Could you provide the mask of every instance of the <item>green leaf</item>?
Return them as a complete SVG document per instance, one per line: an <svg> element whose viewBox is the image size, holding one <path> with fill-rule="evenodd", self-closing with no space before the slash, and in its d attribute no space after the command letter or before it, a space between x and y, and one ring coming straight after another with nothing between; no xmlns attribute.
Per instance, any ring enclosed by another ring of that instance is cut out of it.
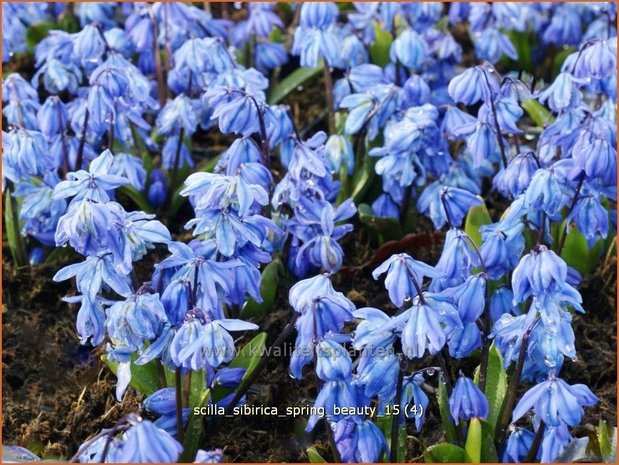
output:
<svg viewBox="0 0 619 465"><path fill-rule="evenodd" d="M75 253L72 248L68 246L64 246L62 247L57 247L52 250L47 256L44 263L47 264L54 264L61 260L69 257Z"/></svg>
<svg viewBox="0 0 619 465"><path fill-rule="evenodd" d="M324 61L322 59L315 68L304 68L302 67L298 68L273 87L269 95L268 102L270 105L274 105L280 102L289 94L306 81L316 76L324 70Z"/></svg>
<svg viewBox="0 0 619 465"><path fill-rule="evenodd" d="M199 446L202 442L202 438L204 431L204 416L195 413L193 408L190 412L190 416L185 431L183 446L184 449L179 458L179 462L184 463L189 463L194 461ZM207 406L210 395L210 390L207 389L203 391L197 402L198 412L200 407Z"/></svg>
<svg viewBox="0 0 619 465"><path fill-rule="evenodd" d="M606 422L604 420L600 419L598 428L597 433L597 437L600 449L601 456L604 460L610 456L612 452L612 446Z"/></svg>
<svg viewBox="0 0 619 465"><path fill-rule="evenodd" d="M569 266L574 268L583 275L591 273L596 263L591 259L591 255L587 241L584 235L572 224L566 238L561 256Z"/></svg>
<svg viewBox="0 0 619 465"><path fill-rule="evenodd" d="M5 224L8 244L15 266L18 267L24 266L28 263L26 249L23 237L21 234L18 216L17 202L13 196L11 187L7 186L5 192L5 204L4 208L5 220Z"/></svg>
<svg viewBox="0 0 619 465"><path fill-rule="evenodd" d="M266 343L267 333L263 332L256 336L242 348L234 359L229 364L230 367L241 367L247 369L242 379L238 389L240 389L251 373L256 367L265 351L264 350Z"/></svg>
<svg viewBox="0 0 619 465"><path fill-rule="evenodd" d="M58 28L62 30L70 33L74 33L78 32L80 28L75 16L71 14L63 14L59 17L58 24Z"/></svg>
<svg viewBox="0 0 619 465"><path fill-rule="evenodd" d="M424 461L427 463L463 463L465 460L465 450L462 448L453 444L445 443L440 443L427 448L424 453Z"/></svg>
<svg viewBox="0 0 619 465"><path fill-rule="evenodd" d="M488 362L485 387L485 392L489 405L489 413L487 421L491 427L491 431L494 431L507 390L508 384L507 375L503 365L503 358L494 343L489 349Z"/></svg>
<svg viewBox="0 0 619 465"><path fill-rule="evenodd" d="M376 175L375 172L374 167L376 159L367 155L363 157L363 162L361 167L356 167L353 176L353 185L354 187L351 195L355 203L360 203L363 197L371 185Z"/></svg>
<svg viewBox="0 0 619 465"><path fill-rule="evenodd" d="M306 451L310 463L327 463L325 459L319 454L315 447L307 447Z"/></svg>
<svg viewBox="0 0 619 465"><path fill-rule="evenodd" d="M261 274L260 294L264 302L259 303L250 297L243 306L240 315L243 319L264 315L273 308L276 302L278 288L280 279L284 275L285 271L284 267L280 258L276 258L265 266Z"/></svg>
<svg viewBox="0 0 619 465"><path fill-rule="evenodd" d="M26 31L25 37L27 46L29 52L33 52L35 46L41 42L48 34L50 30L57 28L55 22L50 20L46 21L39 22L30 26Z"/></svg>
<svg viewBox="0 0 619 465"><path fill-rule="evenodd" d="M484 225L491 224L492 220L485 204L482 198L478 196L481 201L481 204L471 207L468 212L466 217L464 230L479 248L481 246L482 242L480 227Z"/></svg>
<svg viewBox="0 0 619 465"><path fill-rule="evenodd" d="M553 118L551 112L538 102L537 100L532 99L530 100L522 101L521 105L538 127L543 127L552 122Z"/></svg>
<svg viewBox="0 0 619 465"><path fill-rule="evenodd" d="M370 62L384 68L390 61L389 53L393 41L393 37L391 33L384 30L382 26L377 22L375 20L373 27L374 27L375 41L370 47Z"/></svg>
<svg viewBox="0 0 619 465"><path fill-rule="evenodd" d="M391 434L393 421L397 421L397 415L390 413L389 414L385 413L384 415L379 415L376 420L376 424L383 433L388 444L391 445ZM404 423L398 427L398 444L397 463L405 462L407 446L407 437L406 424ZM391 457L387 456L387 463Z"/></svg>
<svg viewBox="0 0 619 465"><path fill-rule="evenodd" d="M146 213L152 213L153 211L152 207L149 203L147 199L142 192L138 191L134 186L130 185L124 185L117 190L131 199L139 209Z"/></svg>
<svg viewBox="0 0 619 465"><path fill-rule="evenodd" d="M198 371L189 371L191 378L190 382L189 401L189 407L192 408L199 405L205 388L206 376L205 370L200 370Z"/></svg>
<svg viewBox="0 0 619 465"><path fill-rule="evenodd" d="M157 365L158 361L154 360L143 365L135 365L135 361L137 358L137 354L132 354L131 363L130 367L131 371L131 378L130 385L137 390L147 396L152 394L161 388L159 377L159 371ZM113 362L109 360L107 355L103 355L101 359L115 375L117 374L118 362Z"/></svg>
<svg viewBox="0 0 619 465"><path fill-rule="evenodd" d="M528 32L508 31L507 34L514 46L517 52L519 68L529 72L533 72L530 38Z"/></svg>
<svg viewBox="0 0 619 465"><path fill-rule="evenodd" d="M456 443L456 435L455 426L452 421L448 403L449 399L443 375L441 373L438 385L438 398L439 410L441 418L441 422L446 435L447 441L450 443Z"/></svg>
<svg viewBox="0 0 619 465"><path fill-rule="evenodd" d="M468 463L480 463L481 459L482 439L482 428L479 418L473 417L470 421L465 446L465 458Z"/></svg>
<svg viewBox="0 0 619 465"><path fill-rule="evenodd" d="M481 459L481 463L498 463L499 459L494 442L492 434L485 434L485 428L484 431L484 437L482 442ZM482 429L483 427L483 420L482 422Z"/></svg>

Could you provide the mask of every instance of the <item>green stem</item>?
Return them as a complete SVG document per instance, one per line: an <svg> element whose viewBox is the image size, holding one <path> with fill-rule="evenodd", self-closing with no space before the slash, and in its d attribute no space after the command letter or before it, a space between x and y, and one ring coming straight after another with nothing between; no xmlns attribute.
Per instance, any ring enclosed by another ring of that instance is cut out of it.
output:
<svg viewBox="0 0 619 465"><path fill-rule="evenodd" d="M177 434L178 441L183 444L184 437L184 433L182 413L182 377L181 368L176 368L175 373L176 400L176 412Z"/></svg>
<svg viewBox="0 0 619 465"><path fill-rule="evenodd" d="M507 431L517 394L517 390L523 370L528 344L529 335L537 320L535 320L525 332L523 337L516 366L509 383L507 396L501 408L496 430L497 450L502 450L504 444L507 436Z"/></svg>
<svg viewBox="0 0 619 465"><path fill-rule="evenodd" d="M394 463L398 463L398 453L399 431L401 415L400 409L398 407L397 412L393 417L391 428L390 462ZM394 404L397 403L401 409L401 393L403 382L404 373L400 367L398 375L395 397Z"/></svg>
<svg viewBox="0 0 619 465"><path fill-rule="evenodd" d="M326 59L324 59L324 66L323 73L324 71L325 92L328 114L328 118L329 134L332 135L336 134L335 115L334 103L333 90L333 82L331 74L330 66Z"/></svg>
<svg viewBox="0 0 619 465"><path fill-rule="evenodd" d="M19 219L16 201L12 194L13 189L13 185L11 181L7 181L7 185L5 195L5 225L7 234L7 238L12 257L16 267L26 266L27 262L27 254L23 238L20 232L19 223Z"/></svg>
<svg viewBox="0 0 619 465"><path fill-rule="evenodd" d="M524 462L527 463L533 463L536 458L546 428L546 424L541 420L539 426Z"/></svg>

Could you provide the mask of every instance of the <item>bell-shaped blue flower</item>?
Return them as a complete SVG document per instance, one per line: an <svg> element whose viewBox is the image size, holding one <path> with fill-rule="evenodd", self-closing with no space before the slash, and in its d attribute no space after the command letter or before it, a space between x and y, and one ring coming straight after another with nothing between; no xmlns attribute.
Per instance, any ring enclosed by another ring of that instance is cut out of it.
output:
<svg viewBox="0 0 619 465"><path fill-rule="evenodd" d="M510 433L501 456L503 462L514 463L520 463L524 461L530 450L535 434L525 428L517 427Z"/></svg>
<svg viewBox="0 0 619 465"><path fill-rule="evenodd" d="M499 86L493 69L481 66L466 69L463 73L453 78L448 85L448 90L449 94L455 102L470 105L474 104L482 100L486 102L490 101L491 96L499 90Z"/></svg>
<svg viewBox="0 0 619 465"><path fill-rule="evenodd" d="M390 57L393 62L398 61L408 68L415 69L419 69L427 58L428 54L428 48L424 39L416 32L411 28L406 28L393 42L390 49Z"/></svg>
<svg viewBox="0 0 619 465"><path fill-rule="evenodd" d="M402 307L405 301L409 301L418 295L418 288L420 289L422 285L424 277L438 278L444 275L431 266L416 260L406 254L402 253L391 257L373 271L372 275L376 280L382 274L387 272L387 276L385 280L385 286L388 290L391 301L398 307Z"/></svg>
<svg viewBox="0 0 619 465"><path fill-rule="evenodd" d="M558 426L563 423L573 427L579 424L584 414L583 406L592 406L599 400L586 385L582 384L569 385L551 372L547 380L534 386L526 392L513 410L512 421L516 421L522 417L531 410L549 426Z"/></svg>
<svg viewBox="0 0 619 465"><path fill-rule="evenodd" d="M149 421L137 418L132 427L123 434L120 442L115 443L115 447L110 448L107 459L111 462L124 463L167 462L176 462L183 448L172 436Z"/></svg>
<svg viewBox="0 0 619 465"><path fill-rule="evenodd" d="M487 418L489 411L489 406L487 398L481 390L476 386L472 380L461 373L457 381L449 400L449 407L451 416L457 424L461 418L467 421L474 417L483 419Z"/></svg>

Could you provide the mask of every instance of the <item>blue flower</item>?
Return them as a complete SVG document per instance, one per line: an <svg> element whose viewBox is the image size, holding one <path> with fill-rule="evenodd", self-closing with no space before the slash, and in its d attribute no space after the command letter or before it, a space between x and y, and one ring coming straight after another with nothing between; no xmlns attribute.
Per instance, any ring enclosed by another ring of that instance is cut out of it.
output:
<svg viewBox="0 0 619 465"><path fill-rule="evenodd" d="M579 11L572 5L569 4L559 5L550 17L550 22L543 32L542 37L543 42L548 43L553 43L559 45L575 45L580 41L582 34L582 21Z"/></svg>
<svg viewBox="0 0 619 465"><path fill-rule="evenodd" d="M596 39L582 46L580 59L584 70L588 76L597 79L603 79L616 70L617 62L617 55L616 44L613 51L607 40L600 39Z"/></svg>
<svg viewBox="0 0 619 465"><path fill-rule="evenodd" d="M453 299L455 303L463 323L474 323L483 313L485 304L486 278L483 274L477 274L469 277L461 284L455 287L444 290L444 294L449 296Z"/></svg>
<svg viewBox="0 0 619 465"><path fill-rule="evenodd" d="M523 462L528 454L534 438L534 433L524 428L516 427L510 434L508 438L504 449L501 456L503 462L516 463Z"/></svg>
<svg viewBox="0 0 619 465"><path fill-rule="evenodd" d="M453 187L443 186L437 181L424 188L417 202L417 207L419 211L431 219L436 229L439 229L446 223L453 227L460 226L464 217L471 206L481 203L479 198L473 194L465 190Z"/></svg>
<svg viewBox="0 0 619 465"><path fill-rule="evenodd" d="M152 394L145 399L143 403L145 409L158 415L164 415L174 413L176 408L176 395L175 388L171 387L172 388L162 388Z"/></svg>
<svg viewBox="0 0 619 465"><path fill-rule="evenodd" d="M325 145L325 154L331 165L333 172L340 173L342 165L346 170L348 176L352 176L355 167L355 163L352 145L349 139L343 135L331 135Z"/></svg>
<svg viewBox="0 0 619 465"><path fill-rule="evenodd" d="M213 379L211 383L211 387L219 386L234 389L238 386L248 369L241 367L226 367L218 370L216 375Z"/></svg>
<svg viewBox="0 0 619 465"><path fill-rule="evenodd" d="M584 135L577 139L572 148L572 154L578 166L585 171L588 177L593 178L597 178L608 185L612 185L616 182L617 166L617 154L616 150L605 138L600 135L593 135L588 131L584 131Z"/></svg>
<svg viewBox="0 0 619 465"><path fill-rule="evenodd" d="M475 51L478 58L482 60L486 60L492 63L497 63L502 56L504 55L513 60L518 60L518 55L516 49L508 37L495 28L486 28L482 32L474 34L474 39Z"/></svg>
<svg viewBox="0 0 619 465"><path fill-rule="evenodd" d="M448 90L449 94L455 102L470 105L474 104L481 100L488 102L494 93L499 92L499 86L497 82L496 75L493 69L480 66L467 69L461 74L453 78L448 85Z"/></svg>
<svg viewBox="0 0 619 465"><path fill-rule="evenodd" d="M119 176L128 179L129 183L138 190L143 190L144 188L146 177L146 171L144 168L142 159L124 152L120 152L115 155L109 170L109 174Z"/></svg>
<svg viewBox="0 0 619 465"><path fill-rule="evenodd" d="M390 346L395 339L395 334L400 328L401 324L397 318L387 316L383 311L370 307L366 307L355 310L353 314L356 319L363 319L358 323L353 341L353 347L359 350L368 346L373 348Z"/></svg>
<svg viewBox="0 0 619 465"><path fill-rule="evenodd" d="M402 400L401 404L406 405L411 405L419 406L420 410L415 416L415 429L419 432L425 421L427 409L430 400L421 387L421 385L425 380L422 374L418 373L411 376L408 376L403 379L402 392Z"/></svg>
<svg viewBox="0 0 619 465"><path fill-rule="evenodd" d="M292 51L293 55L300 55L300 62L301 66L311 68L316 67L320 58L324 58L329 64L335 66L339 65L341 55L336 35L328 30L299 27L294 34L294 41ZM305 3L304 5L312 5L309 3Z"/></svg>
<svg viewBox="0 0 619 465"><path fill-rule="evenodd" d="M268 4L248 4L249 16L245 28L247 35L253 34L259 37L268 37L273 29L277 27L282 28L284 27L283 23L279 16L273 11L274 5Z"/></svg>
<svg viewBox="0 0 619 465"><path fill-rule="evenodd" d="M399 210L399 206L392 198L389 194L385 193L379 195L376 199L372 204L372 213L374 216L391 218L398 219L400 214Z"/></svg>
<svg viewBox="0 0 619 465"><path fill-rule="evenodd" d="M68 115L65 104L56 96L50 96L40 108L37 114L37 121L40 129L46 136L51 137L62 132L66 129L68 120Z"/></svg>
<svg viewBox="0 0 619 465"><path fill-rule="evenodd" d="M295 349L290 360L291 374L299 380L302 376L302 368L313 359L315 343L330 331L334 333L339 333L346 322L354 319L352 313L355 309L354 304L341 293L334 290L326 274L314 277L300 281L291 288L289 295L289 301L294 310L302 315L297 319L295 326L298 332L295 344Z"/></svg>
<svg viewBox="0 0 619 465"><path fill-rule="evenodd" d="M550 86L539 95L540 102L548 101L548 104L551 109L557 112L575 107L580 103L581 97L577 84L582 84L586 82L585 80L576 78L571 74L567 72L563 72L558 75Z"/></svg>
<svg viewBox="0 0 619 465"><path fill-rule="evenodd" d="M259 131L261 115L258 113L263 111L257 107L257 101L252 94L244 92L235 92L230 94L230 101L215 106L215 109L211 118L218 120L220 130L225 133L234 133L248 136Z"/></svg>
<svg viewBox="0 0 619 465"><path fill-rule="evenodd" d="M332 340L326 339L316 345L317 362L316 367L316 372L320 379L324 381L335 381L346 380L350 378L352 371L352 361L348 352L343 346Z"/></svg>
<svg viewBox="0 0 619 465"><path fill-rule="evenodd" d="M174 135L179 133L182 128L187 135L192 135L195 131L199 120L198 105L193 100L181 93L173 100L167 102L158 115L156 124L160 133L164 135Z"/></svg>
<svg viewBox="0 0 619 465"><path fill-rule="evenodd" d="M579 197L577 201L567 218L569 223L573 223L577 226L578 230L582 232L587 240L591 243L598 238L606 238L609 230L609 213L602 205L598 196L594 194Z"/></svg>
<svg viewBox="0 0 619 465"><path fill-rule="evenodd" d="M150 174L150 184L147 193L147 198L150 204L156 209L160 208L164 205L167 198L167 184L166 179L160 169L154 168Z"/></svg>
<svg viewBox="0 0 619 465"><path fill-rule="evenodd" d="M428 54L428 49L425 40L411 28L406 28L393 42L390 49L390 57L393 62L398 61L408 68L419 69L427 58Z"/></svg>
<svg viewBox="0 0 619 465"><path fill-rule="evenodd" d="M227 319L213 320L210 312L198 309L188 316L188 320L178 329L170 346L170 358L176 366L187 368L195 371L203 369L209 366L215 368L226 362L230 361L234 357L235 349L234 340L228 331L241 331L258 329L257 325L239 320L231 320Z"/></svg>
<svg viewBox="0 0 619 465"><path fill-rule="evenodd" d="M324 384L319 393L314 404L315 409L324 408L325 416L331 421L338 421L345 417L341 414L335 414L335 408L341 409L343 407L353 407L358 406L358 397L356 392L357 387L350 382L350 380L344 381L328 381ZM316 424L319 419L318 415L314 413L310 417L305 431L308 432L313 430Z"/></svg>
<svg viewBox="0 0 619 465"><path fill-rule="evenodd" d="M61 269L54 275L53 280L57 282L63 281L76 276L76 284L77 290L93 302L104 284L122 296L127 296L131 293L130 280L127 275L120 274L114 265L112 256L108 253L101 256L89 256L83 262L69 265Z"/></svg>
<svg viewBox="0 0 619 465"><path fill-rule="evenodd" d="M305 3L301 5L300 21L300 25L305 28L315 28L326 29L337 20L338 10L336 3L326 2L318 2L316 3Z"/></svg>
<svg viewBox="0 0 619 465"><path fill-rule="evenodd" d="M493 183L504 196L511 196L515 198L525 191L530 184L532 177L539 167L536 156L532 151L518 154L510 160L507 166L494 178Z"/></svg>
<svg viewBox="0 0 619 465"><path fill-rule="evenodd" d="M489 306L490 304L490 313L491 317L494 322L498 321L504 314L509 314L520 315L520 309L513 304L513 293L509 287L505 286L501 286L494 291L490 299Z"/></svg>
<svg viewBox="0 0 619 465"><path fill-rule="evenodd" d="M472 418L487 418L489 411L489 405L485 395L473 382L473 381L461 373L457 381L449 400L449 407L451 415L454 421L458 423L460 418L468 421Z"/></svg>
<svg viewBox="0 0 619 465"><path fill-rule="evenodd" d="M477 119L469 114L450 104L445 112L441 126L441 130L445 132L449 137L456 140L460 139L464 136L469 135L474 129Z"/></svg>
<svg viewBox="0 0 619 465"><path fill-rule="evenodd" d="M211 451L207 451L199 449L196 454L195 461L192 463L222 463L224 459L223 452L221 449L216 449Z"/></svg>
<svg viewBox="0 0 619 465"><path fill-rule="evenodd" d="M444 318L453 318L454 314L457 315L457 311L453 305L446 300L436 299L426 299L422 302L421 300L402 315L408 318L406 324L403 329L401 339L403 353L409 358L422 358L425 354L426 350L432 355L436 354L442 349L445 344L447 339L441 323Z"/></svg>
<svg viewBox="0 0 619 465"><path fill-rule="evenodd" d="M371 347L362 351L356 371L357 375L356 382L363 387L363 393L368 398L372 398L377 396L380 400L389 401L394 397L400 365L398 357L391 351L380 352Z"/></svg>
<svg viewBox="0 0 619 465"><path fill-rule="evenodd" d="M453 358L463 358L468 356L475 350L481 347L481 333L476 321L475 322L466 323L461 327L458 326L453 329L449 335L448 339L449 353Z"/></svg>
<svg viewBox="0 0 619 465"><path fill-rule="evenodd" d="M480 253L488 275L491 279L498 279L513 269L517 265L525 245L524 228L524 224L519 221L512 224L505 222L499 222L494 224L481 226L480 230L483 241L479 249Z"/></svg>
<svg viewBox="0 0 619 465"><path fill-rule="evenodd" d="M529 313L516 316L509 314L503 314L495 323L491 334L503 356L505 369L514 361L517 360L524 334L531 328L537 314L536 310L527 312Z"/></svg>
<svg viewBox="0 0 619 465"><path fill-rule="evenodd" d="M568 445L574 438L570 433L566 424L559 424L561 425L547 427L540 447L539 458L542 463L550 463L556 460L559 455L565 450Z"/></svg>
<svg viewBox="0 0 619 465"><path fill-rule="evenodd" d="M255 52L256 68L263 72L282 66L288 62L288 54L283 44L267 42L260 42L256 44Z"/></svg>
<svg viewBox="0 0 619 465"><path fill-rule="evenodd" d="M526 206L529 210L538 211L543 210L548 216L553 217L559 213L561 209L567 202L567 196L563 193L564 181L559 172L560 171L550 168L537 170L533 176L530 184L526 190L524 200Z"/></svg>
<svg viewBox="0 0 619 465"><path fill-rule="evenodd" d="M136 421L132 422L132 427L123 434L121 441L115 443L108 453L108 458L109 462L126 463L155 462L176 462L183 448L172 436L149 421L137 417Z"/></svg>
<svg viewBox="0 0 619 465"><path fill-rule="evenodd" d="M162 327L168 320L158 294L151 294L143 293L130 296L126 300L115 303L106 310L106 327L109 337L115 345L124 346L137 351L142 349L145 342L155 339Z"/></svg>
<svg viewBox="0 0 619 465"><path fill-rule="evenodd" d="M449 229L446 234L444 247L440 258L436 266L436 270L441 271L446 280L462 280L468 276L472 268L480 266L479 256L471 244L471 240L465 232L457 229Z"/></svg>
<svg viewBox="0 0 619 465"><path fill-rule="evenodd" d="M357 425L357 448L358 462L363 463L373 463L379 460L383 452L387 453L388 446L383 434L376 424L370 420L364 420Z"/></svg>
<svg viewBox="0 0 619 465"><path fill-rule="evenodd" d="M175 165L177 151L179 151L179 160L178 167L188 166L193 168L194 163L190 153L186 145L181 141L179 142L179 135L175 135L168 137L164 143L162 150L162 167L169 170L172 169ZM180 152L179 149L179 144L180 142Z"/></svg>
<svg viewBox="0 0 619 465"><path fill-rule="evenodd" d="M62 181L56 185L53 198L58 199L73 197L72 203L76 203L80 200L85 198L99 202L106 202L110 200L108 192L128 183L127 179L121 176L109 174L114 159L112 154L109 150L105 150L101 155L91 162L88 171L82 170L74 172L68 173L66 181Z"/></svg>
<svg viewBox="0 0 619 465"><path fill-rule="evenodd" d="M402 253L391 257L373 271L372 275L376 280L382 274L387 272L387 276L385 280L385 286L388 290L391 301L398 307L402 307L405 301L409 301L419 294L417 288L421 288L424 277L438 278L444 275L431 266L416 260L406 254Z"/></svg>
<svg viewBox="0 0 619 465"><path fill-rule="evenodd" d="M539 244L536 249L522 258L512 274L512 285L514 292L514 302L523 302L531 295L540 297L546 294L551 294L562 289L566 285L567 271L567 266L564 260L558 256L554 251L550 250L545 246Z"/></svg>
<svg viewBox="0 0 619 465"><path fill-rule="evenodd" d="M467 148L474 158L474 167L479 168L484 160L494 161L496 159L497 147L497 138L492 125L481 121L478 121L475 125L473 131L466 139Z"/></svg>
<svg viewBox="0 0 619 465"><path fill-rule="evenodd" d="M562 424L566 424L573 427L579 424L584 413L583 406L591 406L597 403L598 399L585 384L568 385L565 381L557 377L551 372L547 380L534 386L526 392L513 410L512 421L517 421L533 408L536 415L549 426L558 426Z"/></svg>
<svg viewBox="0 0 619 465"><path fill-rule="evenodd" d="M8 134L3 132L3 154L2 159L3 173L3 178L7 178L16 183L29 178L30 176L41 175L46 171L51 169L54 163L52 158L49 153L47 141L44 135L37 131L30 131L22 129L13 129Z"/></svg>
<svg viewBox="0 0 619 465"><path fill-rule="evenodd" d="M76 323L76 327L77 333L80 338L80 343L85 344L89 342L94 346L96 346L103 342L105 335L105 321L106 317L103 305L112 303L98 297L92 300L83 296L69 296L63 298L63 301L71 303L81 303L77 316Z"/></svg>

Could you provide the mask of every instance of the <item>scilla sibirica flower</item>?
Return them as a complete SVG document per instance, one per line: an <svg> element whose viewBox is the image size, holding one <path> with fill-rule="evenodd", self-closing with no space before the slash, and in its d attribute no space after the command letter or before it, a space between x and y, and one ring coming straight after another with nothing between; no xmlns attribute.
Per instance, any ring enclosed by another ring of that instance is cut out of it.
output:
<svg viewBox="0 0 619 465"><path fill-rule="evenodd" d="M452 417L457 424L460 418L467 420L476 417L484 419L487 417L489 410L488 400L484 394L474 383L471 379L460 373L452 394L449 400L449 409Z"/></svg>

